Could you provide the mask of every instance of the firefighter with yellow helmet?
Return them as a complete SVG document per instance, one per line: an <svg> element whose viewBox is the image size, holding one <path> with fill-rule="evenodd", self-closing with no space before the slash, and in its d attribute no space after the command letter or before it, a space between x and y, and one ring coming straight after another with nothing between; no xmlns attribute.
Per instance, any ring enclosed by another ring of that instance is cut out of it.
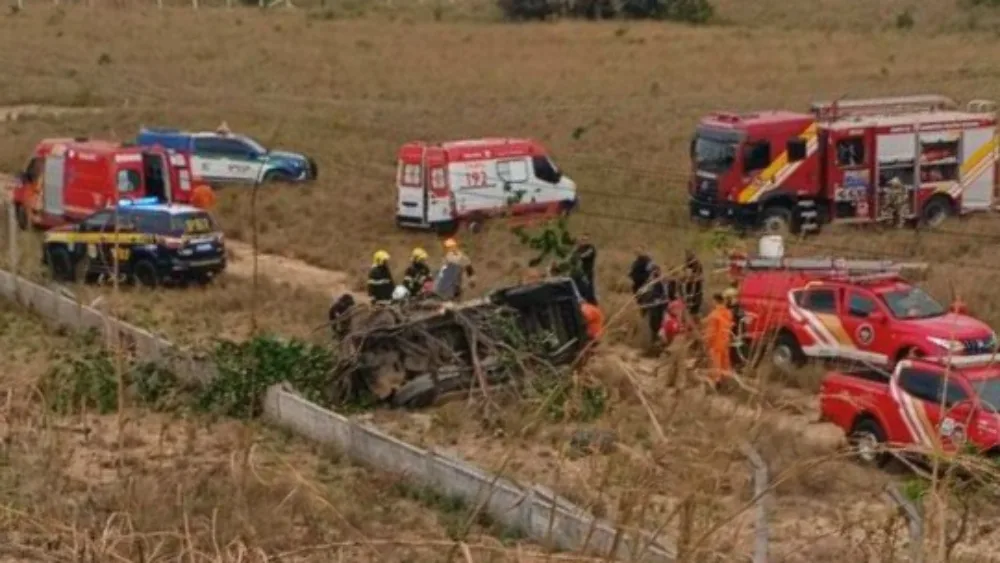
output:
<svg viewBox="0 0 1000 563"><path fill-rule="evenodd" d="M395 284L393 280L389 266L390 254L384 250L379 250L374 253L372 266L369 271L367 282L367 291L372 302L377 304L388 303L392 301Z"/></svg>
<svg viewBox="0 0 1000 563"><path fill-rule="evenodd" d="M403 286L407 289L409 296L418 296L423 292L425 285L428 281L432 280L432 276L430 268L427 264L428 254L423 248L418 247L413 249L411 256L411 261L404 273Z"/></svg>

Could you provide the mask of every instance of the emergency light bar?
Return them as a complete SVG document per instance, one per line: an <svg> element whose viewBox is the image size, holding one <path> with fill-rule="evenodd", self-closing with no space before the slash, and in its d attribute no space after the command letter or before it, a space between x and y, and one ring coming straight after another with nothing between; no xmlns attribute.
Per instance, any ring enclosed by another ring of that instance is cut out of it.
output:
<svg viewBox="0 0 1000 563"><path fill-rule="evenodd" d="M154 196L152 197L134 199L127 199L118 201L117 205L120 207L136 207L150 205L156 205L160 203L160 199Z"/></svg>

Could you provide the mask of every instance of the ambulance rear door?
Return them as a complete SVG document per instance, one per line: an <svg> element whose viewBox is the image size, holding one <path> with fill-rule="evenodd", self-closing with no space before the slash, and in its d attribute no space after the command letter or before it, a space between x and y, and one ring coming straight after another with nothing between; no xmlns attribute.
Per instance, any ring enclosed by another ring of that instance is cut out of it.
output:
<svg viewBox="0 0 1000 563"><path fill-rule="evenodd" d="M403 147L399 152L397 164L397 190L398 194L397 211L397 225L427 226L428 195L426 189L426 175L424 163L426 146L419 143L413 143Z"/></svg>

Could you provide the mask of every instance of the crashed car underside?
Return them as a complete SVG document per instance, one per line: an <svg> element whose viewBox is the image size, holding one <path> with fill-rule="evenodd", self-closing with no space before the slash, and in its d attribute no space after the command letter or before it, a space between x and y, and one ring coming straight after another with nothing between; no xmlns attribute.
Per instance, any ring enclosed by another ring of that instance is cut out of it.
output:
<svg viewBox="0 0 1000 563"><path fill-rule="evenodd" d="M510 287L492 292L487 297L458 304L430 300L382 307L356 306L352 308L341 340L338 361L330 389L330 400L333 405L384 403L397 407L422 407L449 393L502 383L524 375L534 365L560 366L571 363L587 343L585 323L579 308L579 293L570 278L555 278L531 284Z"/></svg>

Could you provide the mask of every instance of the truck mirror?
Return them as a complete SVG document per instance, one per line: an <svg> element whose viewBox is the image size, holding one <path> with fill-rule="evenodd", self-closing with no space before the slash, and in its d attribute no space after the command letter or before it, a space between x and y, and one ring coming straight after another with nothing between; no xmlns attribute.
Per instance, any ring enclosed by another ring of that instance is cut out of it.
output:
<svg viewBox="0 0 1000 563"><path fill-rule="evenodd" d="M800 137L787 140L786 152L787 152L789 162L795 162L803 160L806 158L807 150L807 144L806 140Z"/></svg>

